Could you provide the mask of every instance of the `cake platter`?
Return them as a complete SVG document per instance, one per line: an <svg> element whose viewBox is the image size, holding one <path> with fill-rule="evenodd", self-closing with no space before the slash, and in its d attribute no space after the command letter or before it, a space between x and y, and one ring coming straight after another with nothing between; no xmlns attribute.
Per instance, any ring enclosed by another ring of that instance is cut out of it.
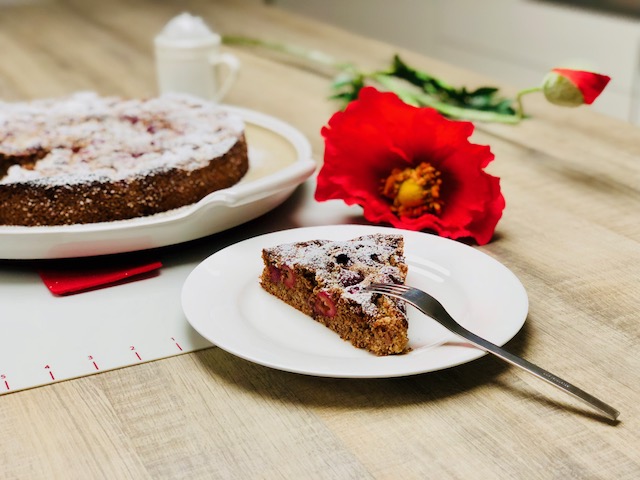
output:
<svg viewBox="0 0 640 480"><path fill-rule="evenodd" d="M528 297L519 279L504 265L479 250L455 241L425 233L373 226L355 225L336 225L285 230L256 237L232 245L213 254L198 265L187 278L182 288L182 307L188 321L200 335L227 352L260 365L294 373L337 378L379 378L404 376L439 370L468 362L487 354L448 331L413 308L408 309L410 353L379 357L343 341L337 334L266 292L260 286L258 280L263 267L261 256L262 249L280 244L314 239L345 240L373 233L402 233L405 241L405 254L409 269L406 283L428 292L440 300L460 323L475 333L498 345L504 345L522 328L528 314Z"/></svg>
<svg viewBox="0 0 640 480"><path fill-rule="evenodd" d="M150 216L111 222L58 226L25 227L21 226L0 226L0 259L49 259L93 256L128 252L161 247L181 243L214 234L236 226L263 215L285 201L297 187L312 175L316 167L309 142L301 132L287 123L268 115L248 109L225 105L221 107L241 115L246 125L246 136L249 149L249 171L241 181L232 187L214 192L192 205Z"/></svg>

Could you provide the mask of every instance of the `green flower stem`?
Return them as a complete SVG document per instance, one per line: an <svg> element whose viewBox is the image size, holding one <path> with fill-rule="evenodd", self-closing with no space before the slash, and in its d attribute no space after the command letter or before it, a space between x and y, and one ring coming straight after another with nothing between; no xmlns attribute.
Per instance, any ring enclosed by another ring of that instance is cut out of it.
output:
<svg viewBox="0 0 640 480"><path fill-rule="evenodd" d="M527 94L542 91L542 86L537 86L539 87L534 87L522 90L517 93L516 100L517 105L516 114L520 119L524 119L524 111L521 97Z"/></svg>
<svg viewBox="0 0 640 480"><path fill-rule="evenodd" d="M242 36L226 35L222 35L222 43L229 45L235 45L264 48L308 61L316 63L339 70L343 69L348 65L344 62L340 62L329 55L320 51L302 48L297 46L274 42L265 41L258 39L250 38Z"/></svg>
<svg viewBox="0 0 640 480"><path fill-rule="evenodd" d="M411 105L418 106L428 106L451 118L473 121L488 122L495 122L509 124L516 124L520 122L522 117L517 115L501 114L496 112L477 110L455 106L441 101L428 94L410 91L400 86L394 79L387 75L373 74L371 78L388 90L398 95L401 100Z"/></svg>
<svg viewBox="0 0 640 480"><path fill-rule="evenodd" d="M517 115L502 114L489 111L475 110L451 105L434 99L426 95L419 95L417 97L423 106L428 106L434 108L448 117L471 121L503 123L508 124L516 124L520 122L522 118Z"/></svg>
<svg viewBox="0 0 640 480"><path fill-rule="evenodd" d="M444 102L433 96L422 91L412 91L399 83L387 72L362 73L355 70L352 64L339 61L333 57L320 51L302 48L298 46L235 35L222 35L222 42L226 45L243 46L264 48L333 69L340 73L347 73L350 79L355 75L366 81L380 84L387 90L396 94L406 103L416 106L427 106L435 109L448 117L469 121L496 122L510 124L518 124L523 118L522 107L519 96L532 91L538 91L539 87L521 92L518 97L518 113L514 115L461 107Z"/></svg>
<svg viewBox="0 0 640 480"><path fill-rule="evenodd" d="M419 94L408 90L404 88L393 78L387 74L382 74L375 73L367 75L367 77L383 86L387 90L396 94L403 102L417 107L422 106L421 102L417 98Z"/></svg>

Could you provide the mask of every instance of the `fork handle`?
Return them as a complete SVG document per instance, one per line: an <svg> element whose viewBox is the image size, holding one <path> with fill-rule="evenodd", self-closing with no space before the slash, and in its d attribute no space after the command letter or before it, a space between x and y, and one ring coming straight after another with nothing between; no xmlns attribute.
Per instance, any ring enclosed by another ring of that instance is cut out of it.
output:
<svg viewBox="0 0 640 480"><path fill-rule="evenodd" d="M458 325L454 332L463 337L474 345L492 354L513 365L517 366L582 401L599 411L611 420L616 420L619 415L619 411L590 394L566 381L552 373L522 358L517 356L473 333Z"/></svg>
<svg viewBox="0 0 640 480"><path fill-rule="evenodd" d="M503 360L524 370L580 400L600 412L608 418L615 421L620 413L614 408L581 389L528 361L509 352L466 329L455 320L438 300L425 292L412 288L391 288L387 285L374 284L369 290L401 299L410 304L452 332L462 337L477 347L495 355Z"/></svg>

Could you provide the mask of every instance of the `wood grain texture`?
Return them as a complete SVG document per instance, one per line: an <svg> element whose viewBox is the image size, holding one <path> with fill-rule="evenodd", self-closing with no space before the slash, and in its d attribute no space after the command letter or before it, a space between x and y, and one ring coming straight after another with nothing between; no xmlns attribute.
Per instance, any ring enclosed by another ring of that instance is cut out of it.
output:
<svg viewBox="0 0 640 480"><path fill-rule="evenodd" d="M611 403L622 412L620 424L612 425L549 386L489 356L452 369L399 379L357 380L315 378L281 372L254 365L215 348L0 397L0 478L117 478L254 478L633 479L640 476L640 129L593 113L588 108L561 109L534 98L525 100L530 119L518 126L478 124L472 140L489 145L496 157L488 170L499 177L508 204L493 241L480 249L509 267L527 288L531 309L525 327L506 347ZM156 93L152 38L171 17L185 10L200 15L222 33L243 34L302 45L371 67L385 66L397 48L250 1L58 1L0 2L0 98L10 100L52 96L89 88L104 94L149 95ZM337 107L330 102L328 73L256 50L225 47L241 58L242 71L226 102L271 114L296 126L311 140L315 159L320 163L324 149L319 131ZM244 235L301 225L300 209L309 207L313 186L308 184L275 212L212 240L212 250ZM476 86L501 83L409 52L402 52L408 61L458 85ZM329 205L314 205L318 223L337 216ZM363 222L357 209L345 209L345 221Z"/></svg>

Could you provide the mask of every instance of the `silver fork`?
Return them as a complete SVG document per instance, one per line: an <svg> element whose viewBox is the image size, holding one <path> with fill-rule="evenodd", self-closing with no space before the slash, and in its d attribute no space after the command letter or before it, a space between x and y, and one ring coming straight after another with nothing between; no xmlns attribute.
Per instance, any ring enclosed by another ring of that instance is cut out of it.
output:
<svg viewBox="0 0 640 480"><path fill-rule="evenodd" d="M402 299L439 323L452 332L462 337L477 347L495 355L510 364L517 366L582 401L612 420L616 420L620 413L612 407L574 385L522 358L517 356L473 333L465 328L455 321L440 302L427 293L415 288L404 285L372 283L363 290L378 293Z"/></svg>

